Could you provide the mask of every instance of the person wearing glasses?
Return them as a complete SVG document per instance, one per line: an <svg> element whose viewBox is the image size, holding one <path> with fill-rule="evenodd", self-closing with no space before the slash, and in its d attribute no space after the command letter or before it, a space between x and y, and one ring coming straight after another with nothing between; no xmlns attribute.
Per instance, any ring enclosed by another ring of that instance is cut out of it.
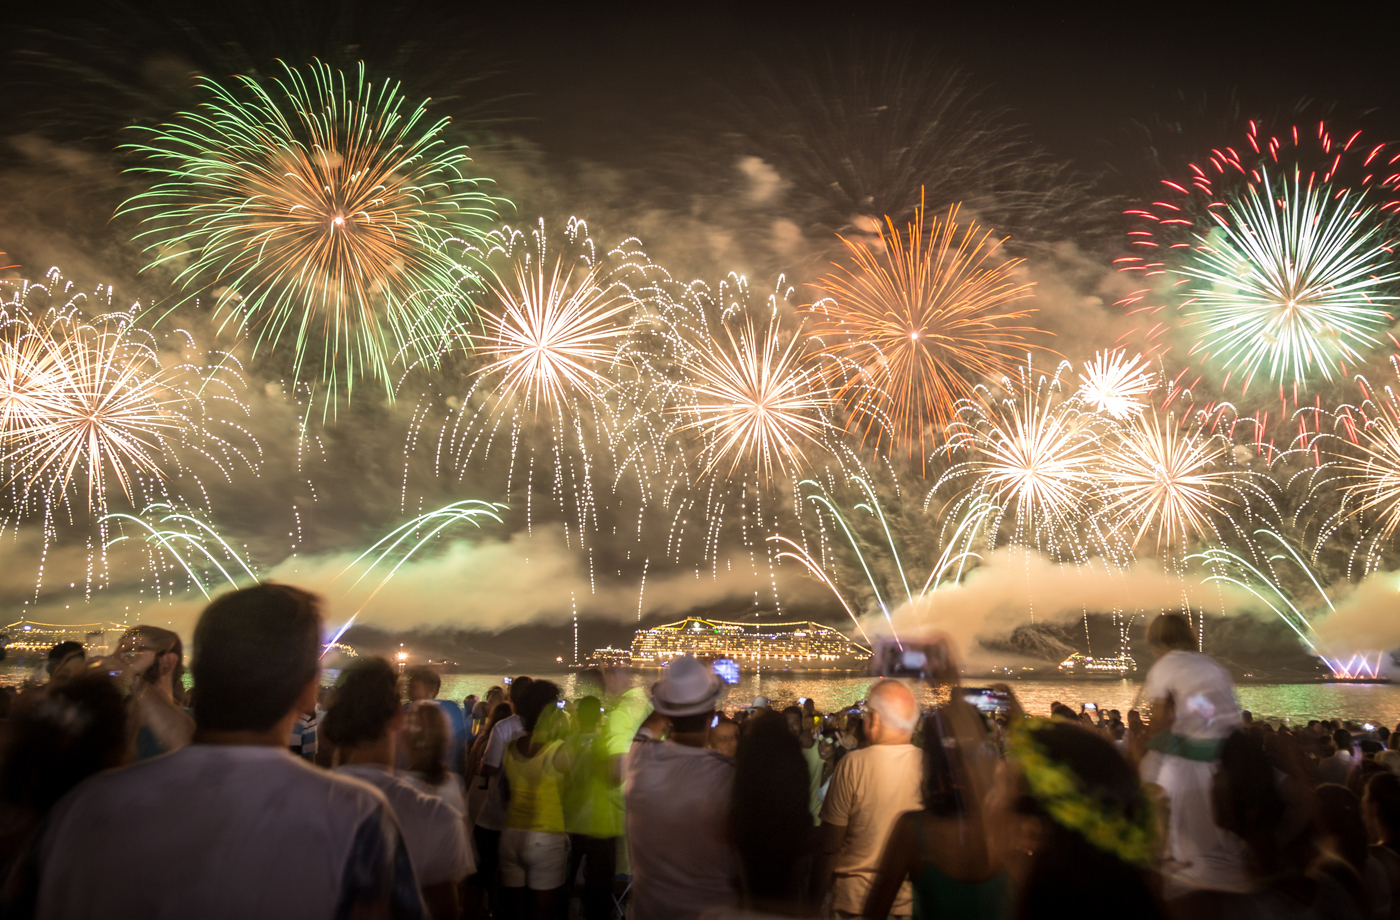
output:
<svg viewBox="0 0 1400 920"><path fill-rule="evenodd" d="M133 759L143 760L182 748L190 742L195 730L194 720L185 706L183 646L177 633L154 626L138 625L123 633L117 647L115 673L128 686L129 731L132 735Z"/></svg>

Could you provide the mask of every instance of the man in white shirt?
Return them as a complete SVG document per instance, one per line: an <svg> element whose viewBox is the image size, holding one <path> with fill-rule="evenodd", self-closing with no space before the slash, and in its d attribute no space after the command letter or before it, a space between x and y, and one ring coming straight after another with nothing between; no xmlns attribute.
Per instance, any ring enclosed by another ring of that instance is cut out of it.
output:
<svg viewBox="0 0 1400 920"><path fill-rule="evenodd" d="M651 691L656 712L670 720L671 741L640 740L634 745L627 764L626 801L626 830L633 873L632 893L628 916L633 920L693 920L706 910L731 906L737 901L738 859L730 840L729 814L734 768L732 760L705 746L724 684L709 668L689 655L672 661Z"/></svg>
<svg viewBox="0 0 1400 920"><path fill-rule="evenodd" d="M472 781L489 783L486 799L472 831L477 853L477 871L471 884L475 890L470 896L478 898L484 895L488 898L490 909L495 912L498 889L500 839L506 815L500 774L506 747L525 732L519 715L513 715L496 723L488 740L479 770L480 778ZM514 679L508 686L511 697L520 697L532 682L529 676L521 676Z"/></svg>
<svg viewBox="0 0 1400 920"><path fill-rule="evenodd" d="M394 769L395 740L404 721L399 699L397 673L387 660L378 657L358 660L341 676L336 700L325 717L323 728L328 740L336 746L344 764L336 770L377 787L386 796L399 824L417 880L431 915L439 920L455 920L458 912L457 886L474 868L462 815L438 796L425 794Z"/></svg>
<svg viewBox="0 0 1400 920"><path fill-rule="evenodd" d="M910 742L919 717L919 707L910 688L898 680L878 681L870 690L864 730L871 746L848 753L835 768L821 810L819 841L822 859L818 879L831 881L833 913L838 917L859 917L875 878L884 846L897 819L905 812L922 809L922 751ZM889 916L902 917L912 915L912 895L907 881L901 888Z"/></svg>
<svg viewBox="0 0 1400 920"><path fill-rule="evenodd" d="M38 846L36 916L43 918L240 918L424 917L424 909L400 832L382 794L370 785L312 767L288 752L287 741L293 722L314 704L319 681L322 621L316 597L287 585L265 584L217 597L202 614L194 635L195 735L192 744L170 754L89 778L55 808Z"/></svg>

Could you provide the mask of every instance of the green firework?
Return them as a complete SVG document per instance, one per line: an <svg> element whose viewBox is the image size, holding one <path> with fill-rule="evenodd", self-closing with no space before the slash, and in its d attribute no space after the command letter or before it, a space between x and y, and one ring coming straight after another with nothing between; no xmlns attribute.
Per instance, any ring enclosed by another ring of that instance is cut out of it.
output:
<svg viewBox="0 0 1400 920"><path fill-rule="evenodd" d="M466 148L448 143L448 119L431 121L424 102L412 107L393 81L368 81L362 63L353 76L317 61L300 69L283 64L283 75L268 81L238 76L229 86L205 79L207 101L126 148L147 157L134 171L155 177L153 188L128 200L118 211L141 216L140 240L151 257L148 269L163 265L176 271L176 285L190 295L208 291L222 324L249 331L257 348L274 348L285 340L295 339L295 375L317 373L333 390L351 390L357 377L369 377L393 391L392 368L433 362L456 338L463 320L474 312L469 293L476 277L464 244L481 242L496 203L468 173Z"/></svg>

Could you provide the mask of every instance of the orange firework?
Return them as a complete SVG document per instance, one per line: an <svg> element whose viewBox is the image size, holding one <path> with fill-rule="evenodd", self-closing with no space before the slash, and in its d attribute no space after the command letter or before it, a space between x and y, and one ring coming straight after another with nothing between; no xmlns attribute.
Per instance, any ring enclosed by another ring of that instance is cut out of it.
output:
<svg viewBox="0 0 1400 920"><path fill-rule="evenodd" d="M975 222L958 223L958 206L951 207L945 219L926 218L922 203L904 234L887 217L878 248L841 237L854 262L854 268L839 266L818 284L829 296L809 310L818 318L811 333L824 343L819 355L827 364L836 398L847 408L847 431L859 430L863 443L873 437L877 449L901 447L927 454L925 447L951 421L960 400L973 397L977 382L1008 373L1028 347L1024 334L1040 330L1015 323L1036 311L1011 305L1031 295L1032 285L1015 281L1014 272L1023 260L998 258L1001 242Z"/></svg>

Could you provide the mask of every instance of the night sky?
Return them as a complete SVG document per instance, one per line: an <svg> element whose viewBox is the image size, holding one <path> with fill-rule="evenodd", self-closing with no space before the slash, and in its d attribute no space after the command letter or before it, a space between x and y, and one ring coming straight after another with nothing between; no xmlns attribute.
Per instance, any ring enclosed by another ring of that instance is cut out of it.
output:
<svg viewBox="0 0 1400 920"><path fill-rule="evenodd" d="M1379 7L1296 16L1281 8L1160 5L973 4L764 4L717 2L666 10L652 3L542 5L395 2L301 3L270 1L218 4L151 2L13 6L6 12L7 54L0 71L7 97L0 118L0 182L12 191L0 213L0 245L30 278L62 260L81 285L110 281L139 298L162 296L119 234L130 229L109 215L134 186L119 174L125 125L156 123L192 103L189 75L268 70L276 57L299 64L315 54L341 66L359 59L403 80L408 95L430 95L471 137L523 204L510 220L562 219L579 207L604 239L641 235L653 256L682 272L788 271L765 256L746 260L743 214L728 208L725 189L705 190L707 160L727 165L732 116L764 78L894 59L962 75L981 106L1022 127L1025 139L1073 167L1095 216L1060 240L1084 254L1071 267L1041 268L1045 318L1066 357L1082 357L1097 346L1092 334L1076 343L1075 296L1103 304L1115 294L1109 260L1122 249L1121 210L1214 145L1238 142L1249 117L1277 126L1326 118L1336 131L1361 129L1377 141L1400 138L1390 25ZM382 531L402 485L402 410L353 410L325 435L335 459L321 475L330 500L307 525L305 551L341 552ZM287 524L260 520L261 508L287 506L273 471L246 495L235 488L222 493L230 529L274 566ZM555 599L529 614L544 623L515 646L564 648L568 602ZM609 604L636 606L637 559L603 546L597 563L619 579ZM812 224L791 267L799 283L830 258L831 226ZM831 602L806 595L808 610L825 617L842 614ZM600 627L593 643L617 642L625 627ZM414 614L400 612L379 626L408 627ZM628 619L617 610L594 609L601 622ZM2 588L18 599L25 578L16 576ZM452 617L431 613L425 619L452 626ZM271 426L259 435L274 442L283 435Z"/></svg>

